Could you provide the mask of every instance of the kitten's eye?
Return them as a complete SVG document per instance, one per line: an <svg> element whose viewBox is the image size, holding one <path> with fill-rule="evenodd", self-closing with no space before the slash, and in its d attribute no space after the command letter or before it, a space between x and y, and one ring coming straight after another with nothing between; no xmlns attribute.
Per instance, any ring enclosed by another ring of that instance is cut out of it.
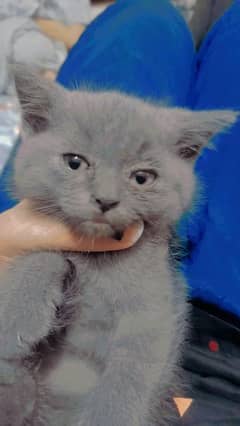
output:
<svg viewBox="0 0 240 426"><path fill-rule="evenodd" d="M140 185L144 185L153 183L157 177L157 176L156 172L152 171L144 170L140 170L133 173L132 172L131 179L133 179L135 184Z"/></svg>
<svg viewBox="0 0 240 426"><path fill-rule="evenodd" d="M81 167L82 168L87 168L89 167L89 163L82 157L80 155L74 154L64 154L63 157L64 161L68 166L69 168L73 170L77 170Z"/></svg>

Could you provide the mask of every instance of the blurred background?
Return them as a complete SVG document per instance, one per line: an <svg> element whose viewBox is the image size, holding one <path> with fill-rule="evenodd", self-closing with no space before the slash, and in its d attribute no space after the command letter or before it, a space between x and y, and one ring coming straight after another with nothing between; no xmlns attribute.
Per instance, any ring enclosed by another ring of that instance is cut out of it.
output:
<svg viewBox="0 0 240 426"><path fill-rule="evenodd" d="M9 64L17 62L29 64L38 68L40 73L46 78L55 79L59 69L66 58L69 51L83 33L90 22L114 1L108 0L0 0L0 130L0 212L12 206L13 202L6 192L7 187L6 180L9 173L9 161L19 140L21 123L20 112L10 71ZM191 18L196 0L172 0L181 10L188 22ZM203 2L206 0L198 0Z"/></svg>
<svg viewBox="0 0 240 426"><path fill-rule="evenodd" d="M82 34L89 23L109 5L112 1L68 0L0 0L0 112L0 185L3 184L2 175L18 140L20 132L20 112L9 70L9 63L20 62L36 66L46 78L55 79L56 75L68 52ZM7 200L0 200L1 211L8 207Z"/></svg>

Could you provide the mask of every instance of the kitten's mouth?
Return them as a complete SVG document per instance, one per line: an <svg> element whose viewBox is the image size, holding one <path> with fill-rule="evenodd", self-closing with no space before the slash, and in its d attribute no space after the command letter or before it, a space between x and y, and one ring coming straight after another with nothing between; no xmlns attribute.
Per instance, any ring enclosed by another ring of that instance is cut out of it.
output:
<svg viewBox="0 0 240 426"><path fill-rule="evenodd" d="M88 237L93 238L97 238L102 237L109 238L109 237L119 241L122 239L124 232L125 228L120 228L122 229L113 226L103 219L102 220L101 218L93 221L86 221L82 222L78 230L82 234L86 235Z"/></svg>
<svg viewBox="0 0 240 426"><path fill-rule="evenodd" d="M118 241L121 241L123 237L124 233L123 231L116 231L114 235L113 236L114 239Z"/></svg>
<svg viewBox="0 0 240 426"><path fill-rule="evenodd" d="M123 237L124 231L125 230L117 230L113 228L112 227L109 223L104 220L104 218L97 218L93 223L94 225L94 223L98 225L98 224L102 224L107 225L111 228L111 235L107 235L110 236L114 239L118 241L121 241Z"/></svg>

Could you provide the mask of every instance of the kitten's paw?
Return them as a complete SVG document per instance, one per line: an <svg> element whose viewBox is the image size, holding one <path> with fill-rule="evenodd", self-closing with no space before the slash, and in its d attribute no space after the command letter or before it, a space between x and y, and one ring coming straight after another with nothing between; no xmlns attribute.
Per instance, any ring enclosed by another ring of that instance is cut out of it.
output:
<svg viewBox="0 0 240 426"><path fill-rule="evenodd" d="M27 370L14 367L8 363L1 362L0 363L0 422L1 426L22 426L25 420L31 417L33 412L36 400L37 390L35 380L32 378Z"/></svg>
<svg viewBox="0 0 240 426"><path fill-rule="evenodd" d="M56 326L56 309L63 303L63 281L68 272L69 266L68 262L60 255L53 253L36 253L19 259L11 270L7 273L5 283L0 283L10 289L5 302L2 300L2 308L0 318L0 357L10 359L28 355L34 345L44 338L48 336L49 332Z"/></svg>

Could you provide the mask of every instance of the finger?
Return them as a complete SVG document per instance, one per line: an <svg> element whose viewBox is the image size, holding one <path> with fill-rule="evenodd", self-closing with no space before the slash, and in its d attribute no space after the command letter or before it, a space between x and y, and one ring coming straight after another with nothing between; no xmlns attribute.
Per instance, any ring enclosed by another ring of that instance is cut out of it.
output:
<svg viewBox="0 0 240 426"><path fill-rule="evenodd" d="M33 211L31 204L28 200L24 200L15 207L0 215L0 226L1 230L0 249L0 256L12 257L26 251L43 250L54 250L87 251L95 251L99 252L104 251L123 250L132 246L141 237L143 230L143 223L137 223L127 228L120 242L111 238L102 238L94 239L84 236L74 235L68 227L54 219Z"/></svg>
<svg viewBox="0 0 240 426"><path fill-rule="evenodd" d="M58 233L55 239L52 239L51 248L53 249L72 250L70 251L95 252L118 251L126 249L132 247L140 238L143 232L143 226L142 222L138 222L140 223L135 223L127 228L123 235L123 238L119 241L112 238L108 238L102 237L94 239L85 236L79 237L74 236L69 230L64 229L64 232ZM56 229L53 231L56 232Z"/></svg>

